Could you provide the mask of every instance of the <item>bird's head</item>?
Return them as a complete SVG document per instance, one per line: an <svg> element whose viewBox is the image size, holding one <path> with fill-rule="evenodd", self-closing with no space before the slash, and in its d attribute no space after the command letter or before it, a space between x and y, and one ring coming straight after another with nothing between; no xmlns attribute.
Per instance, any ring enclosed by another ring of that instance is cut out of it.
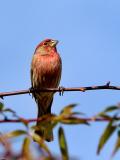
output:
<svg viewBox="0 0 120 160"><path fill-rule="evenodd" d="M56 51L56 45L59 43L57 42L59 41L50 39L46 39L42 41L36 48L35 52L38 52L42 54L43 53L44 54L47 50L47 53L50 53L52 51Z"/></svg>

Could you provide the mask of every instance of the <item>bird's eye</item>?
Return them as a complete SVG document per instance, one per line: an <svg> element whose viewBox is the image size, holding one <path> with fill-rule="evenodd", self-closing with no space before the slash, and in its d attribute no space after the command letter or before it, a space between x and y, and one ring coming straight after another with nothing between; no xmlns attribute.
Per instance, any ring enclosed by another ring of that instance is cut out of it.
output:
<svg viewBox="0 0 120 160"><path fill-rule="evenodd" d="M44 45L47 45L47 42L44 42Z"/></svg>

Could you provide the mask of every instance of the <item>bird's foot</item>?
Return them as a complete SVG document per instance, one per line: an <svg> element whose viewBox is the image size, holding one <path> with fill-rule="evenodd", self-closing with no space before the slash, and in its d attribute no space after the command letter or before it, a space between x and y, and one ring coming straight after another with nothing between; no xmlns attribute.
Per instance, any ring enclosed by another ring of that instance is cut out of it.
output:
<svg viewBox="0 0 120 160"><path fill-rule="evenodd" d="M29 89L29 95L32 93L34 93L34 89L35 88L31 87Z"/></svg>
<svg viewBox="0 0 120 160"><path fill-rule="evenodd" d="M4 97L2 96L0 96L1 99L4 100Z"/></svg>
<svg viewBox="0 0 120 160"><path fill-rule="evenodd" d="M63 86L59 86L59 95L62 96L63 96L64 92L64 88L65 89Z"/></svg>

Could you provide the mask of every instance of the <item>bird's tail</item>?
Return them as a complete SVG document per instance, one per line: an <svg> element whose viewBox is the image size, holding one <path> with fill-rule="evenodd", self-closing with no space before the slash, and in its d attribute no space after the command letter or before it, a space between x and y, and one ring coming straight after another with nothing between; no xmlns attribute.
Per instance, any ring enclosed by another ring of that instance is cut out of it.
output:
<svg viewBox="0 0 120 160"><path fill-rule="evenodd" d="M53 141L53 132L51 128L53 128L51 126L51 122L48 122L41 124L42 123L38 121L36 125L39 126L37 127L41 129L36 129L35 132L37 134L44 139L49 142ZM51 102L48 108L47 107L47 111L42 110L41 102L38 101L38 118L39 118L44 115L51 114L51 107L53 99L52 101L51 99Z"/></svg>

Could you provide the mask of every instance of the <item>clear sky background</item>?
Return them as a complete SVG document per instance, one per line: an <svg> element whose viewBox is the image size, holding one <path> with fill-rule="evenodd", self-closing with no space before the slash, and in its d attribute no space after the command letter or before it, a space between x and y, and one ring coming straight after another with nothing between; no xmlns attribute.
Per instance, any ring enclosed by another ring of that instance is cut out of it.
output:
<svg viewBox="0 0 120 160"><path fill-rule="evenodd" d="M62 74L61 85L67 87L73 87L97 85L102 85L110 80L112 85L120 85L120 78L119 74L120 62L120 1L118 0L58 0L16 0L1 0L0 3L0 75L0 92L5 91L9 91L22 89L26 89L30 87L30 64L36 45L42 40L46 38L51 38L59 40L58 50L61 56L63 63L63 70ZM70 155L83 160L95 160L108 159L112 150L112 147L115 143L116 134L115 134L105 147L100 156L96 156L96 149L98 144L98 140L106 124L98 123L92 123L90 127L84 125L64 127L67 139ZM71 103L76 103L80 104L78 110L85 112L87 116L92 116L104 109L107 106L120 102L120 91L108 91L91 91L83 93L75 92L64 93L64 97L60 97L57 93L55 96L52 108L53 113L59 113L63 106L65 106ZM31 96L27 95L20 95L18 96L5 97L4 102L7 107L10 107L23 117L28 118L35 118L37 114L37 108L35 103ZM5 132L22 127L22 124L0 124L1 130ZM59 154L57 135L57 129L54 130L55 141L48 144L54 154ZM20 140L19 138L15 145L18 150ZM113 158L116 159L120 159L120 152Z"/></svg>

